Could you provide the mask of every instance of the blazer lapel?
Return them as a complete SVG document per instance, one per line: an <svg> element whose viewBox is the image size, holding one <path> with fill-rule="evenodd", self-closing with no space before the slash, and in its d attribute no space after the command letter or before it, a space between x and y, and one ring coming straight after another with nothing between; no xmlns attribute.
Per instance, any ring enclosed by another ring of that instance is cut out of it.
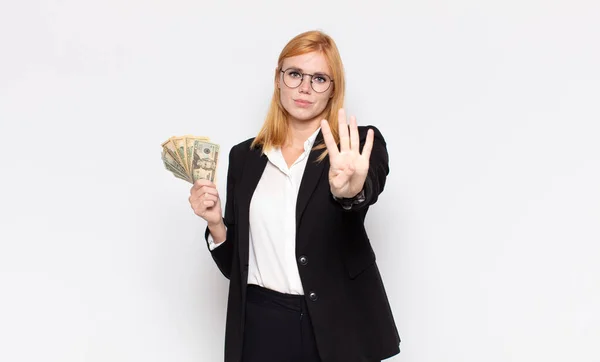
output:
<svg viewBox="0 0 600 362"><path fill-rule="evenodd" d="M298 230L305 209L311 196L312 195L325 168L324 166L328 160L327 156L323 161L317 163L316 161L319 156L325 149L314 150L311 150L301 182L298 195L296 207L296 229ZM319 132L313 145L319 145L323 140L322 131Z"/></svg>
<svg viewBox="0 0 600 362"><path fill-rule="evenodd" d="M239 219L239 225L238 229L240 233L238 237L239 243L240 265L241 270L245 270L248 264L249 256L249 209L252 196L263 173L268 159L265 155L261 155L261 149L248 150L249 154L244 165L242 176L242 180L236 190L236 199L238 200L237 215Z"/></svg>

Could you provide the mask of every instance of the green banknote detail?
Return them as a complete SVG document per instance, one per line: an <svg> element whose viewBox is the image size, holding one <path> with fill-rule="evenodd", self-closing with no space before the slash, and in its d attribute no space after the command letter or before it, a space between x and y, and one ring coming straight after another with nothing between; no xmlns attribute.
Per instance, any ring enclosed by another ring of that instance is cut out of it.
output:
<svg viewBox="0 0 600 362"><path fill-rule="evenodd" d="M193 144L192 163L191 168L192 172L191 174L193 182L199 179L205 179L214 183L216 179L216 174L219 152L219 145L201 140L194 140Z"/></svg>

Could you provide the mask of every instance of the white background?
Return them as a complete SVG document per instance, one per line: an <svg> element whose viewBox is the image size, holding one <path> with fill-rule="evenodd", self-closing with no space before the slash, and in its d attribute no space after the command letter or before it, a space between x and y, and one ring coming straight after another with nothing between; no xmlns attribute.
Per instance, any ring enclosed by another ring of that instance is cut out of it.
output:
<svg viewBox="0 0 600 362"><path fill-rule="evenodd" d="M595 0L425 1L306 1L302 2L153 0L58 1L0 1L0 360L4 362L222 361L227 284L213 262L203 239L204 222L194 215L188 204L189 185L166 172L160 160L160 143L174 135L206 135L222 146L218 188L224 194L228 152L233 145L257 134L272 94L272 74L281 48L297 33L321 28L337 41L347 73L347 109L360 123L377 125L388 141L391 171L382 198L368 213L367 224L402 339L401 353L389 361L426 362L565 361L600 362L600 76L600 4Z"/></svg>

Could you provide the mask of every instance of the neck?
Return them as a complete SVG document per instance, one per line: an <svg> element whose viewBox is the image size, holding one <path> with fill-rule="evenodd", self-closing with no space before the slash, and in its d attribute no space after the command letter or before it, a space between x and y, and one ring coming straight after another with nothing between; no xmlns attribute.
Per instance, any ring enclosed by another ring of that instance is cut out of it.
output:
<svg viewBox="0 0 600 362"><path fill-rule="evenodd" d="M289 126L289 140L285 146L290 147L296 149L304 149L304 143L320 126L320 122L321 118L316 118L313 120L305 122L290 121Z"/></svg>

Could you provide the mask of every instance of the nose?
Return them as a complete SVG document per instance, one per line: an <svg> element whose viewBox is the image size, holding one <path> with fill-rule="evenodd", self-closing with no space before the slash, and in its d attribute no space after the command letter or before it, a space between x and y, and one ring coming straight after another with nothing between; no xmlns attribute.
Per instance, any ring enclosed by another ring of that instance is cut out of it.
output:
<svg viewBox="0 0 600 362"><path fill-rule="evenodd" d="M310 93L311 87L312 77L309 75L303 75L301 83L299 87L301 91L305 92L306 93ZM308 80L307 78L308 76Z"/></svg>

